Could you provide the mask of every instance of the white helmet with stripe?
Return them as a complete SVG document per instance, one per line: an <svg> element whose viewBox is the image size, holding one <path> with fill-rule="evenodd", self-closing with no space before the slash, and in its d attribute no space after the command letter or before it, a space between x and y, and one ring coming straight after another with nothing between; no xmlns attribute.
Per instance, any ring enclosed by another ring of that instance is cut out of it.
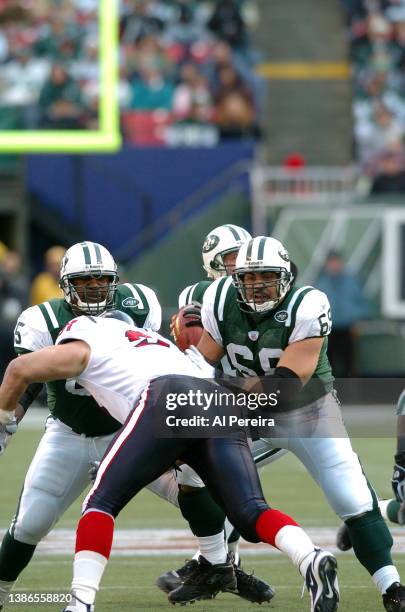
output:
<svg viewBox="0 0 405 612"><path fill-rule="evenodd" d="M272 310L282 301L294 282L294 276L291 270L291 264L288 252L280 241L270 237L259 236L252 239L241 247L237 256L233 279L234 284L238 290L240 297L239 303L242 310L260 313ZM255 274L274 273L273 278L268 279L252 278L251 273ZM244 277L249 273L248 279ZM270 290L273 295L269 296Z"/></svg>
<svg viewBox="0 0 405 612"><path fill-rule="evenodd" d="M76 311L86 314L97 315L114 306L115 293L117 288L118 279L117 266L110 252L103 246L97 243L86 241L74 245L67 250L62 260L60 272L60 280L59 284L64 294L65 301ZM86 287L85 285L76 286L74 280L79 279L101 279L107 276L107 282Z"/></svg>
<svg viewBox="0 0 405 612"><path fill-rule="evenodd" d="M228 254L234 252L238 252L243 243L251 239L251 235L244 228L230 224L226 224L217 227L210 231L206 237L202 249L203 266L207 274L208 278L215 279L228 275L223 257Z"/></svg>

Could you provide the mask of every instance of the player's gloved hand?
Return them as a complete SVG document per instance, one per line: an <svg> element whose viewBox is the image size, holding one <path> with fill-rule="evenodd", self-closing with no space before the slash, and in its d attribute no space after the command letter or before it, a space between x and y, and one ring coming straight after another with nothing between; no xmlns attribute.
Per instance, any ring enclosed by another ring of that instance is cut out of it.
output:
<svg viewBox="0 0 405 612"><path fill-rule="evenodd" d="M397 501L401 502L405 502L405 453L399 453L395 455L395 462L393 474L392 479L392 487Z"/></svg>
<svg viewBox="0 0 405 612"><path fill-rule="evenodd" d="M201 318L201 311L202 305L198 302L192 302L191 304L187 305L184 309L183 313L183 317L186 319L190 318L190 322L186 322L186 327L191 326L195 326L196 324L200 324L202 327ZM198 323L197 323L196 319L198 319Z"/></svg>
<svg viewBox="0 0 405 612"><path fill-rule="evenodd" d="M99 461L94 461L92 462L91 462L89 471L88 472L89 478L92 483L94 483L96 479L98 470L101 462Z"/></svg>
<svg viewBox="0 0 405 612"><path fill-rule="evenodd" d="M4 453L12 435L17 432L17 422L15 416L13 416L11 421L6 424L0 424L0 457Z"/></svg>

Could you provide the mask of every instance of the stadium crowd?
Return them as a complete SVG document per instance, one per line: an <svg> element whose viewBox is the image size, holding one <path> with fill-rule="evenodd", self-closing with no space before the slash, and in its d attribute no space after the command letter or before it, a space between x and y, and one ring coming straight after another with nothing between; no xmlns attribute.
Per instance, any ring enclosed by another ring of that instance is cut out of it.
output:
<svg viewBox="0 0 405 612"><path fill-rule="evenodd" d="M404 144L405 126L405 2L401 0L342 0L347 12L353 79L353 107L354 135L356 156L364 171L371 181L371 193L405 192L405 148Z"/></svg>
<svg viewBox="0 0 405 612"><path fill-rule="evenodd" d="M127 139L143 144L199 144L214 145L222 138L260 136L259 117L263 107L264 85L253 69L258 57L250 42L248 21L254 21L254 11L247 0L124 0L120 4L120 74L118 94L124 134ZM98 121L99 73L98 3L94 0L0 0L0 129L96 129Z"/></svg>

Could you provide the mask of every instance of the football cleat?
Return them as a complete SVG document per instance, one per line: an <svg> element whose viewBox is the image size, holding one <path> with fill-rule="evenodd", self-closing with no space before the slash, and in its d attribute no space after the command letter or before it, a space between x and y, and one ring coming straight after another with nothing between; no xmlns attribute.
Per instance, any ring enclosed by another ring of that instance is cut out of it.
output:
<svg viewBox="0 0 405 612"><path fill-rule="evenodd" d="M231 592L236 590L237 586L233 563L229 560L220 564L213 565L200 555L197 566L189 575L179 587L169 593L168 597L169 601L173 604L179 603L183 605L204 599L213 599L220 591Z"/></svg>
<svg viewBox="0 0 405 612"><path fill-rule="evenodd" d="M238 565L234 564L234 568L237 585L236 590L231 592L236 595L253 603L261 604L265 602L268 602L274 597L275 593L271 586L264 581L251 574L246 573L240 566L240 559Z"/></svg>
<svg viewBox="0 0 405 612"><path fill-rule="evenodd" d="M339 599L339 591L337 579L337 562L335 557L330 553L319 549L315 549L314 556L307 569L305 580L306 586L311 598L311 612L334 612L338 609Z"/></svg>
<svg viewBox="0 0 405 612"><path fill-rule="evenodd" d="M383 603L384 607L387 612L401 612L405 611L405 587L399 583L395 582L387 589L386 593L382 595Z"/></svg>
<svg viewBox="0 0 405 612"><path fill-rule="evenodd" d="M70 603L64 608L62 612L94 612L94 605L85 603L74 595L73 594Z"/></svg>
<svg viewBox="0 0 405 612"><path fill-rule="evenodd" d="M346 524L344 522L338 530L336 537L336 544L337 548L341 551L349 551L352 547L352 543L350 537L349 531Z"/></svg>
<svg viewBox="0 0 405 612"><path fill-rule="evenodd" d="M184 581L190 574L198 565L198 560L192 559L187 561L182 567L177 570L171 570L161 575L156 579L155 584L159 588L165 593L169 593L181 585Z"/></svg>

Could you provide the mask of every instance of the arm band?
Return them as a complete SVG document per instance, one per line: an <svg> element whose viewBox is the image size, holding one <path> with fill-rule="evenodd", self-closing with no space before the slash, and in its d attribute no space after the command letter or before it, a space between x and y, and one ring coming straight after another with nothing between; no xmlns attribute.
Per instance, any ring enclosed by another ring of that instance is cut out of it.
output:
<svg viewBox="0 0 405 612"><path fill-rule="evenodd" d="M43 383L33 383L28 386L26 390L19 400L19 402L25 413L29 407L39 394L43 387Z"/></svg>

